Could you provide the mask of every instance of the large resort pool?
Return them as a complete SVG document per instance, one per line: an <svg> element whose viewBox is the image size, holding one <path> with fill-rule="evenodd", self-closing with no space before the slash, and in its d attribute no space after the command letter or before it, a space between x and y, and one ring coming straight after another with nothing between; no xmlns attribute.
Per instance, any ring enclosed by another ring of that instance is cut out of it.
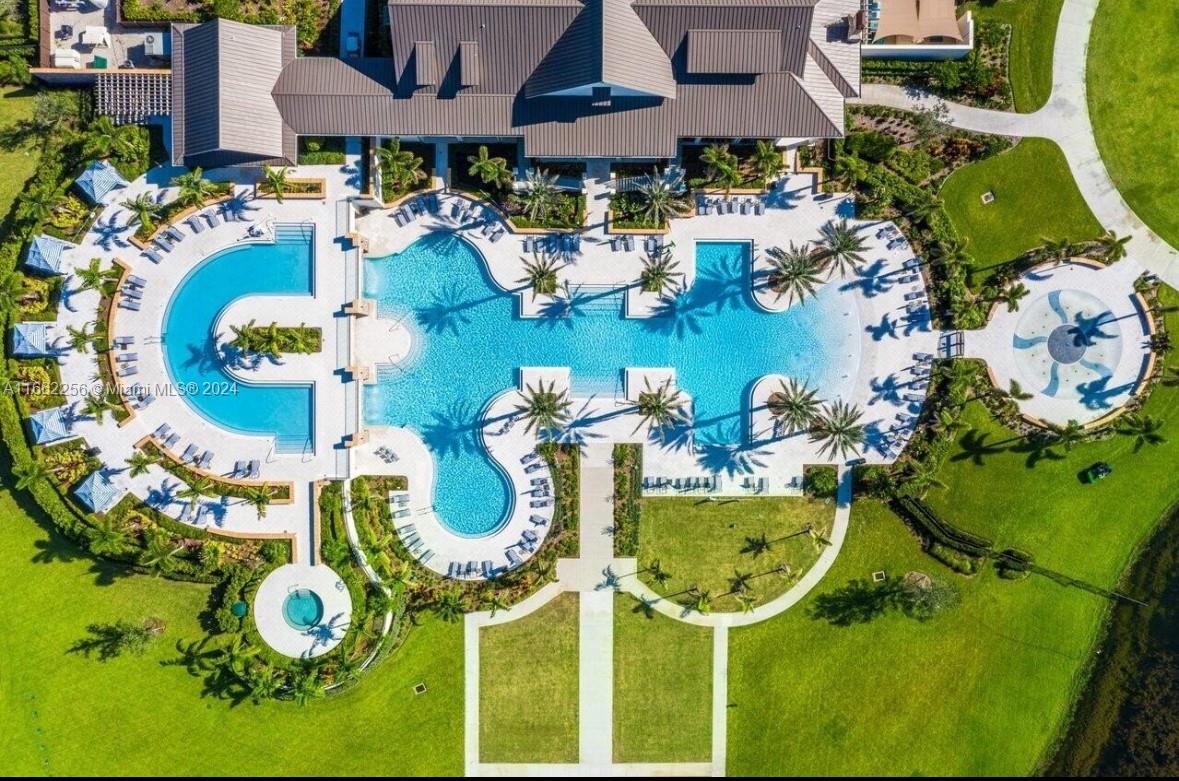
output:
<svg viewBox="0 0 1179 781"><path fill-rule="evenodd" d="M215 331L221 313L237 299L248 296L313 294L313 228L298 226L278 226L274 242L246 243L215 253L195 267L178 286L164 316L163 337L167 367L178 391L201 416L225 428L244 434L274 437L278 452L298 452L312 446L312 385L254 384L237 379L226 371L226 355L218 340L228 336Z"/></svg>
<svg viewBox="0 0 1179 781"><path fill-rule="evenodd" d="M817 296L782 313L769 313L755 302L751 293L751 248L748 242L701 242L696 245L696 282L665 312L653 318L625 318L623 290L575 289L571 306L554 317L521 318L516 300L491 281L481 255L464 239L444 231L423 236L399 254L370 260L365 269L364 296L377 300L380 317L402 321L413 331L413 350L403 362L378 367L378 382L365 388L365 424L408 427L420 434L436 460L435 512L451 530L464 535L484 535L495 531L510 515L513 499L510 483L486 453L481 438L483 408L497 395L518 385L519 367L570 367L573 397L622 397L623 370L628 367L674 367L678 387L693 398L694 428L690 435L703 470L719 448L749 442L749 397L756 380L773 373L808 381L825 399L838 395L857 368L861 327L855 301L835 284L824 285Z"/></svg>

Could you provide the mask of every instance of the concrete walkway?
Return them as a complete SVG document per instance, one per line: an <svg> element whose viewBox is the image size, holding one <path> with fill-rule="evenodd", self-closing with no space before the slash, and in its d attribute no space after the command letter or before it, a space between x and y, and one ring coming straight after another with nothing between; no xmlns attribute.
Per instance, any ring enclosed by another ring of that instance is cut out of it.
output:
<svg viewBox="0 0 1179 781"><path fill-rule="evenodd" d="M927 93L889 85L863 84L862 97L851 102L883 105L910 110L944 104L948 112L947 123L971 131L1012 136L1031 136L1051 139L1062 149L1081 194L1100 223L1119 236L1134 236L1128 247L1129 257L1173 286L1179 286L1179 253L1141 221L1122 197L1103 163L1095 140L1087 102L1086 65L1091 26L1100 0L1064 0L1054 48L1052 93L1046 105L1035 113L1023 114L983 110L945 102Z"/></svg>

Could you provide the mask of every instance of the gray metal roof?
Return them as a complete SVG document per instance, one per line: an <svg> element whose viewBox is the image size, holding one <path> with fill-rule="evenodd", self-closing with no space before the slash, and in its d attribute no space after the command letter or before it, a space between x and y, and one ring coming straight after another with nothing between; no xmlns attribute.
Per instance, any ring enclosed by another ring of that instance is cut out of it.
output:
<svg viewBox="0 0 1179 781"><path fill-rule="evenodd" d="M212 167L270 162L289 163L295 158L295 138L268 94L285 65L295 58L296 28L249 25L219 18L205 23L173 25L172 39L173 55L172 100L173 124L173 162L178 165Z"/></svg>
<svg viewBox="0 0 1179 781"><path fill-rule="evenodd" d="M678 139L700 137L812 137L842 133L842 96L859 89L859 73L847 74L852 46L812 40L823 29L815 23L816 1L831 21L850 0L632 0L492 0L389 0L392 59L299 58L288 64L272 87L273 100L286 123L298 133L321 135L521 136L528 156L673 156ZM419 87L414 53L423 40L432 42L438 67L436 84ZM603 25L601 37L592 33L600 12L602 20L627 18L624 35L612 35L613 28ZM652 63L665 63L674 82L667 85L641 71ZM604 83L616 86L607 102L584 91ZM760 53L737 52L735 46L760 42ZM694 53L688 41L693 32L705 32ZM550 93L572 88L578 97ZM645 31L634 39L635 23Z"/></svg>
<svg viewBox="0 0 1179 781"><path fill-rule="evenodd" d="M694 29L688 31L686 72L697 74L754 74L774 72L781 69L784 58L783 34L781 29L761 30L706 30Z"/></svg>

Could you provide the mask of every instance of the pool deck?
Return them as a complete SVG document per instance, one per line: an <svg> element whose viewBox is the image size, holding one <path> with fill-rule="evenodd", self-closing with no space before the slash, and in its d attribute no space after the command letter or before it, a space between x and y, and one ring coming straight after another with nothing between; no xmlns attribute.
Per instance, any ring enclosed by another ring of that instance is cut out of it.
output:
<svg viewBox="0 0 1179 781"><path fill-rule="evenodd" d="M331 568L323 565L288 564L277 568L269 574L258 587L251 610L253 620L264 640L275 649L288 656L300 658L312 658L323 655L337 646L344 637L350 622L352 603L347 586ZM316 628L308 630L300 630L288 624L284 617L283 606L288 595L297 589L309 589L319 597L323 605L323 620Z"/></svg>
<svg viewBox="0 0 1179 781"><path fill-rule="evenodd" d="M481 538L455 534L433 511L434 463L426 447L412 430L369 425L365 443L353 451L353 474L407 474L410 496L397 526L402 541L413 546L429 568L446 575L452 563L492 561L498 571L508 566L507 551L528 559L521 535L530 530L542 540L550 526L533 524L531 515L547 518L551 508L534 507L531 480L544 472L525 472L521 460L536 447L536 434L525 434L523 422L507 428L504 421L521 401L519 391L542 375L568 388L567 367L534 367L522 371L520 388L506 388L484 410L483 440L490 456L510 478L515 502L504 525ZM883 222L852 221L868 242L862 274L844 279L835 274L825 284L839 286L845 302L843 316L856 319L860 338L846 357L848 367L834 395L863 409L869 444L862 456L867 463L887 463L897 456L883 447L880 435L894 427L904 442L916 421L900 422L898 414L917 415L926 391L908 386L921 379L914 371L916 353L937 354L938 335L924 315L906 322L907 293L925 301L923 282L896 283L913 253L906 242L889 248ZM696 482L716 477L717 487L652 489L660 492L721 496L798 494L805 464L832 463L805 434L776 438L763 402L777 386L777 376L756 385L746 426L752 443L708 453L708 467L701 464L704 448L682 440L664 442L644 428L623 394L573 398L574 419L561 438L571 442L633 442L645 444L644 477ZM696 281L695 246L698 241L750 241L755 273L765 267L764 249L819 240L819 227L850 212L845 196L818 194L811 174L786 177L768 198L765 214L714 214L674 220L664 242L671 243L685 289ZM492 210L480 209L478 218L464 224L452 216L455 204L465 208L470 202L457 195L442 194L438 210L400 227L389 210L372 211L356 219L356 228L368 246L367 257L377 258L396 253L433 231L456 231L480 251L493 282L508 295L516 295L521 316L537 316L552 300L521 289L524 262L523 235L508 232L496 243L488 235L501 221ZM637 290L644 258L643 236L635 236L635 252L613 251L603 225L591 225L582 236L580 251L564 253L558 279L572 288L628 288L626 315L634 317L650 316L660 304L660 297ZM355 323L353 361L375 382L378 368L392 366L413 352L411 333L395 320L370 315ZM782 311L790 304L758 289L755 297L770 311ZM386 464L375 452L384 447L398 455L398 461ZM667 373L675 367L644 367Z"/></svg>

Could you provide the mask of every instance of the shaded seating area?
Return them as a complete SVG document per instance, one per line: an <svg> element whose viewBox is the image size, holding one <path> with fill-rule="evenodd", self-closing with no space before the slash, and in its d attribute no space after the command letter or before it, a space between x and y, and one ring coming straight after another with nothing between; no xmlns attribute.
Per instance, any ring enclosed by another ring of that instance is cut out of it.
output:
<svg viewBox="0 0 1179 781"><path fill-rule="evenodd" d="M961 43L965 40L956 17L954 0L881 0L879 18L874 39L874 43L901 44L937 43L942 42Z"/></svg>
<svg viewBox="0 0 1179 781"><path fill-rule="evenodd" d="M47 357L53 354L48 342L48 324L43 322L20 322L13 326L11 334L11 349L10 354L15 357Z"/></svg>
<svg viewBox="0 0 1179 781"><path fill-rule="evenodd" d="M26 269L45 275L61 274L61 265L64 253L77 247L72 243L46 234L42 234L33 238L26 253L23 264Z"/></svg>
<svg viewBox="0 0 1179 781"><path fill-rule="evenodd" d="M92 473L81 482L74 491L76 498L91 511L97 513L102 513L114 506L122 493L110 480L102 469Z"/></svg>
<svg viewBox="0 0 1179 781"><path fill-rule="evenodd" d="M106 204L113 191L126 188L129 184L112 164L104 160L96 160L89 165L77 178L74 183L83 196L94 206Z"/></svg>
<svg viewBox="0 0 1179 781"><path fill-rule="evenodd" d="M66 416L68 408L64 405L32 413L29 418L29 426L33 441L37 444L47 444L71 438L73 435Z"/></svg>

